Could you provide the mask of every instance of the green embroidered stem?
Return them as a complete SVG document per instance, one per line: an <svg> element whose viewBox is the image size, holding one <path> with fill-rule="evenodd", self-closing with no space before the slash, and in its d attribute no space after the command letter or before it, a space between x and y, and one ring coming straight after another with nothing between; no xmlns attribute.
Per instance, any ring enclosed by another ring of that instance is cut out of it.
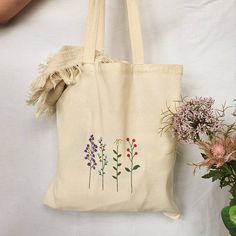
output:
<svg viewBox="0 0 236 236"><path fill-rule="evenodd" d="M134 157L138 155L138 151L137 153L135 150L137 146L135 138L134 140L133 138L131 142L129 138L127 138L126 141L128 142L129 146L129 148L127 150L127 157L129 158L130 162L130 169L127 167L125 167L125 170L130 173L130 188L132 194L133 192L133 171L138 169L141 166L139 165L134 165Z"/></svg>
<svg viewBox="0 0 236 236"><path fill-rule="evenodd" d="M114 162L115 160L116 165L114 166L113 167L114 171L115 169L115 175L112 175L112 176L116 181L116 189L118 193L119 189L119 176L121 173L121 171L119 171L119 167L123 164L119 163L119 158L121 158L122 154L119 154L119 146L122 141L121 139L116 139L116 141L114 142L116 145L116 149L113 150L113 151L116 156L116 157L113 158Z"/></svg>
<svg viewBox="0 0 236 236"><path fill-rule="evenodd" d="M132 156L131 165L131 194L133 191L133 158Z"/></svg>
<svg viewBox="0 0 236 236"><path fill-rule="evenodd" d="M103 172L105 167L104 162L105 164L104 159L104 150L106 149L102 149L102 170ZM104 177L105 171L102 175L102 190L104 190Z"/></svg>
<svg viewBox="0 0 236 236"><path fill-rule="evenodd" d="M89 173L89 188L90 190L91 180L91 170L92 168L90 166Z"/></svg>
<svg viewBox="0 0 236 236"><path fill-rule="evenodd" d="M106 144L103 143L103 139L101 137L98 142L99 142L99 145L100 153L98 153L99 160L101 163L101 169L99 171L99 175L101 175L102 179L101 186L103 191L104 189L104 180L105 170L105 166L108 164L107 157L105 154L105 150Z"/></svg>

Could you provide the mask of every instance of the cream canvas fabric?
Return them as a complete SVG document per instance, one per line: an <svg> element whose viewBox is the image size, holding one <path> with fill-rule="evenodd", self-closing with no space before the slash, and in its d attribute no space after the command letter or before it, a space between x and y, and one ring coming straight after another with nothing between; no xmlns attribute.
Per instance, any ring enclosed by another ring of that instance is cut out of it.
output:
<svg viewBox="0 0 236 236"><path fill-rule="evenodd" d="M56 112L58 135L59 156L57 170L43 201L49 207L65 210L117 212L162 212L172 218L177 219L180 215L173 198L173 171L175 162L176 146L175 141L168 132L161 136L159 132L161 112L167 105L174 106L174 102L180 98L180 82L182 74L182 65L166 65L144 64L143 59L142 40L136 0L127 0L128 17L133 58L133 63L113 60L102 53L103 43L104 17L104 0L90 0L85 47L65 46L43 66L40 76L33 85L28 104L38 104L38 114L46 112L50 115Z"/></svg>

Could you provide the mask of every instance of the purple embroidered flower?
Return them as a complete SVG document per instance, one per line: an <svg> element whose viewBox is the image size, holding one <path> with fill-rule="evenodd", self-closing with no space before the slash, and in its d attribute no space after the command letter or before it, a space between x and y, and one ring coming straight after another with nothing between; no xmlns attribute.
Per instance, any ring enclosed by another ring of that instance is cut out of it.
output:
<svg viewBox="0 0 236 236"><path fill-rule="evenodd" d="M97 165L95 158L95 154L97 151L98 146L95 144L94 139L94 135L92 134L89 139L89 143L86 146L84 151L85 155L85 160L87 160L87 166L89 166L89 187L90 189L91 181L91 174L92 170L95 170Z"/></svg>

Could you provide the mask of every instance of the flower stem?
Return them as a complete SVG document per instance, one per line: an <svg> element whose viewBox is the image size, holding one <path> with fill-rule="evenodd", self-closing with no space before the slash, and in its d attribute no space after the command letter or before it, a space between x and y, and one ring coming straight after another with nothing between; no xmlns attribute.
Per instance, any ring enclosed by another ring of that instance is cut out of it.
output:
<svg viewBox="0 0 236 236"><path fill-rule="evenodd" d="M90 190L91 178L91 169L92 169L90 165L89 174L89 188Z"/></svg>
<svg viewBox="0 0 236 236"><path fill-rule="evenodd" d="M102 154L101 152L102 158L102 190L104 190L104 172L103 174L104 170L104 151L102 147Z"/></svg>
<svg viewBox="0 0 236 236"><path fill-rule="evenodd" d="M133 185L132 181L133 175L132 177L133 169L133 158L132 156L131 163L131 194L133 191Z"/></svg>
<svg viewBox="0 0 236 236"><path fill-rule="evenodd" d="M118 191L118 150L119 152L118 148L118 144L116 149L117 155L117 160L116 165L117 163L116 168L116 178L117 176L116 181L117 193Z"/></svg>
<svg viewBox="0 0 236 236"><path fill-rule="evenodd" d="M133 191L133 159L134 155L133 152L134 146L133 148L133 143L130 143L131 154L130 152L131 156L130 158L131 164L131 170L130 168L131 174L130 173L131 180L131 194Z"/></svg>

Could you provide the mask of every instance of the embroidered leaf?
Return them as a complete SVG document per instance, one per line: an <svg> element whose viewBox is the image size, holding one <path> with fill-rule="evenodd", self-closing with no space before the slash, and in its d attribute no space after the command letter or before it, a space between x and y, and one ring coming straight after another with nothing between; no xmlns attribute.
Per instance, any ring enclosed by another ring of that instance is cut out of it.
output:
<svg viewBox="0 0 236 236"><path fill-rule="evenodd" d="M129 168L125 167L125 169L127 172L131 172Z"/></svg>
<svg viewBox="0 0 236 236"><path fill-rule="evenodd" d="M135 170L139 168L141 166L139 165L135 165L133 168L133 170Z"/></svg>
<svg viewBox="0 0 236 236"><path fill-rule="evenodd" d="M119 171L119 166L121 166L121 163L119 163L119 159L122 155L123 154L119 154L119 146L122 141L121 139L116 139L114 143L116 144L116 148L114 149L113 150L113 151L115 155L115 157L113 157L113 159L115 162L114 166L113 167L114 171L115 169L115 176L114 174L113 178L116 179L116 189L118 193L119 189L119 176L121 173L121 171Z"/></svg>
<svg viewBox="0 0 236 236"><path fill-rule="evenodd" d="M117 179L117 177L113 175L111 176L115 179Z"/></svg>

